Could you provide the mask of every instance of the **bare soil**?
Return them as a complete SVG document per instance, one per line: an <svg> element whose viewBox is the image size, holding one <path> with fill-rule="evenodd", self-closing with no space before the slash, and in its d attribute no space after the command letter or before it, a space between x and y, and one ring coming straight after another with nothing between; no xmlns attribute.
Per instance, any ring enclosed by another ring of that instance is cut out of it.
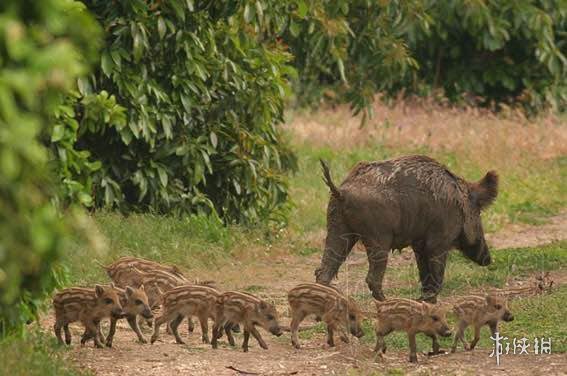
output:
<svg viewBox="0 0 567 376"><path fill-rule="evenodd" d="M337 340L337 348L328 348L324 343L324 334L314 333L310 339L302 339L303 349L297 350L291 347L288 333L277 339L266 332L261 333L270 347L267 351L261 349L252 338L249 353L243 353L239 347L231 348L221 339L220 349L214 350L200 342L199 328L188 337L185 323L180 330L186 341L187 345L176 345L172 336L162 333L161 340L152 345L136 343L136 338L125 322L120 321L112 349L95 349L90 345L82 347L78 344L82 330L79 326L72 326L74 342L68 353L69 359L83 368L89 369L98 375L237 375L329 375L350 373L355 374L386 373L394 370L406 374L419 375L423 374L486 375L510 374L515 375L567 375L567 354L537 355L504 355L498 367L494 358L489 356L490 350L485 349L433 357L419 354L419 363L415 365L407 362L407 351L390 351L381 359L376 357L370 344L361 344L354 337L348 345ZM278 307L284 325L289 323L286 298L286 291L299 282L313 280L313 271L318 264L320 255L314 255L307 257L284 255L275 258L260 258L239 262L195 276L219 281L219 288L243 289L272 300ZM490 236L489 240L494 248L529 247L567 238L567 213L563 213L541 226L512 226ZM366 272L365 255L361 252L353 252L353 256L342 269L339 281L340 287L351 291L365 291L364 276ZM401 264L413 262L412 252L403 252L392 256L392 264ZM567 283L567 268L551 273L555 284ZM51 331L54 317L50 314L43 319L42 326ZM146 327L145 334L149 340L150 329ZM237 345L241 342L241 335L236 335ZM356 281L356 285L349 285L349 281Z"/></svg>

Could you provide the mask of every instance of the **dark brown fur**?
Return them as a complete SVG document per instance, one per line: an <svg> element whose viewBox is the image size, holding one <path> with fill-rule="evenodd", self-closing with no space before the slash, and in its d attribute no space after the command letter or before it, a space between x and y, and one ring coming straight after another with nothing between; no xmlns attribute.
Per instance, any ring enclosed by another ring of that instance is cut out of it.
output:
<svg viewBox="0 0 567 376"><path fill-rule="evenodd" d="M381 162L360 162L351 171L340 187L336 187L331 179L330 172L326 164L322 163L324 180L331 190L327 213L327 234L324 253L320 267L315 271L317 283L329 284L335 276L356 242L361 241L366 247L369 263L369 270L366 280L375 299L383 300L382 283L390 251L412 245L418 266L422 288L422 299L434 302L442 286L445 266L448 252L451 248L458 248L466 256L480 265L488 265L491 261L482 226L480 212L494 201L498 192L498 178L495 172L489 172L479 182L471 183L455 175L442 165L427 156L407 156Z"/></svg>

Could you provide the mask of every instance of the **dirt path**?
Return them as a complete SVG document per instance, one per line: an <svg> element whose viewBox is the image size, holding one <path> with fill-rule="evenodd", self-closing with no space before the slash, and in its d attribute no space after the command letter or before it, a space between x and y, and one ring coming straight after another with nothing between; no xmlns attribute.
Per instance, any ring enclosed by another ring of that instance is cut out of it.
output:
<svg viewBox="0 0 567 376"><path fill-rule="evenodd" d="M153 345L142 345L137 343L134 335L124 322L120 322L114 341L114 349L94 349L91 345L83 347L77 345L82 329L78 326L73 326L74 345L67 355L72 361L100 375L223 375L326 375L343 374L348 370L357 374L383 373L394 370L407 374L497 375L502 374L527 375L558 375L567 373L567 358L566 354L505 356L499 367L486 349L429 358L420 354L418 365L408 364L406 351L388 352L384 359L376 359L370 343L360 343L354 338L350 344L339 343L336 348L325 348L323 334L315 333L308 339L301 339L304 349L296 350L289 345L289 333L277 338L261 332L271 349L264 351L252 339L250 353L244 353L238 348L231 348L222 340L219 350L212 350L209 345L201 344L198 330L187 338L186 325L182 325L181 333L187 340L187 345L176 345L172 336L162 333L161 340ZM267 260L260 258L252 262L234 263L195 277L220 281L219 288L244 289L274 301L283 317L284 324L288 323L287 304L284 293L300 281L312 281L314 268L318 265L320 255L305 257L287 255ZM533 246L567 238L567 213L563 213L541 226L512 226L488 238L495 249L521 246ZM356 251L341 273L349 273L349 278L339 278L340 287L352 290L365 289L364 278L366 271L365 254ZM410 251L394 256L393 264L400 265L413 263L413 256ZM567 268L551 273L556 284L567 283ZM53 316L48 315L41 324L45 328L52 328ZM348 281L358 281L359 285L348 285ZM237 344L241 343L242 335L237 335ZM150 336L149 329L146 329L146 338Z"/></svg>

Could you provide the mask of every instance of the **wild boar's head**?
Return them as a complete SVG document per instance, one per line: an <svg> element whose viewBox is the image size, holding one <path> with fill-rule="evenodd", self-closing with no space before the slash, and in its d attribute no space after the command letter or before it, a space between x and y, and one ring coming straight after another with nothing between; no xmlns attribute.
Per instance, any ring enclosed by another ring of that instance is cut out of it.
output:
<svg viewBox="0 0 567 376"><path fill-rule="evenodd" d="M278 315L277 311L273 305L262 301L256 306L256 313L257 323L272 334L280 337L283 333L278 321Z"/></svg>
<svg viewBox="0 0 567 376"><path fill-rule="evenodd" d="M469 183L469 201L465 212L465 216L462 234L459 238L457 248L468 258L482 266L488 266L491 262L491 258L484 234L481 218L481 211L486 208L496 199L498 192L498 175L493 171L489 171L479 182L473 183Z"/></svg>

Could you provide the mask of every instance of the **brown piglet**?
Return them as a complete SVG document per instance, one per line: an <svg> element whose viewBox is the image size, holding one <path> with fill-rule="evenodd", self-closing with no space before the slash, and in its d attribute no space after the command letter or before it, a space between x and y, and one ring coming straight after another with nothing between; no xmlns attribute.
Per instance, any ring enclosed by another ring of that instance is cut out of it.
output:
<svg viewBox="0 0 567 376"><path fill-rule="evenodd" d="M244 352L248 351L248 344L250 335L252 335L263 349L268 349L267 345L256 328L257 324L274 335L281 336L283 333L278 321L278 315L277 311L273 305L251 294L241 292L231 291L221 294L219 301L219 319L213 329L212 347L216 349L218 346L217 341L220 337L224 328L230 345L234 347L235 343L231 331L232 327L237 324L242 324L244 337L242 347Z"/></svg>
<svg viewBox="0 0 567 376"><path fill-rule="evenodd" d="M119 318L126 318L129 325L136 334L140 343L147 343L139 328L137 318L140 314L145 320L151 320L153 316L145 290L144 285L143 285L138 288L133 288L127 285L126 289L122 289L116 288L122 308L122 315L111 315L110 331L106 339L106 347L112 347L113 339L116 329L116 324Z"/></svg>
<svg viewBox="0 0 567 376"><path fill-rule="evenodd" d="M71 334L68 325L79 320L86 328L81 340L81 344L85 344L88 340L92 338L96 347L103 347L103 339L100 334L99 325L101 319L112 316L118 316L122 314L122 308L118 294L113 284L109 286L95 285L94 289L77 287L64 289L54 295L53 302L55 313L55 319L54 330L59 343L64 343L61 334L61 329L64 329L66 344L71 344Z"/></svg>
<svg viewBox="0 0 567 376"><path fill-rule="evenodd" d="M416 347L416 333L424 333L432 339L432 350L431 355L441 353L437 337L439 335L445 337L452 335L446 320L445 311L438 306L430 303L398 298L384 301L376 301L377 311L376 334L377 339L375 350L380 355L386 351L386 347L384 343L384 337L394 331L405 331L408 335L410 351L409 362L417 362Z"/></svg>
<svg viewBox="0 0 567 376"><path fill-rule="evenodd" d="M498 330L498 321L504 321L508 322L513 320L514 318L507 305L507 301L504 297L500 297L495 295L489 295L485 296L468 296L462 298L454 304L453 310L458 320L455 337L451 351L455 353L459 339L463 344L465 350L473 350L480 338L480 331L482 326L488 325L493 336ZM474 327L474 338L470 345L467 344L464 337L464 333L466 328L471 325Z"/></svg>
<svg viewBox="0 0 567 376"><path fill-rule="evenodd" d="M348 337L345 330L351 334L359 338L363 336L363 332L361 326L361 322L363 317L362 313L354 300L343 296L338 290L321 284L313 283L305 283L297 286L290 290L288 294L288 299L291 309L291 323L290 328L292 345L299 350L300 346L298 339L298 331L300 323L309 315L314 315L324 321L327 326L327 344L334 347L334 333L337 329L341 330L341 340L348 343Z"/></svg>
<svg viewBox="0 0 567 376"><path fill-rule="evenodd" d="M209 343L208 330L208 318L213 319L214 323L218 322L219 311L218 306L220 294L216 289L207 286L197 285L185 285L173 289L163 294L162 302L162 314L154 321L154 331L150 341L153 343L158 339L160 326L164 323L170 324L171 329L175 337L177 343L182 344L184 343L179 335L178 330L179 325L185 317L197 316L201 325L203 343Z"/></svg>

